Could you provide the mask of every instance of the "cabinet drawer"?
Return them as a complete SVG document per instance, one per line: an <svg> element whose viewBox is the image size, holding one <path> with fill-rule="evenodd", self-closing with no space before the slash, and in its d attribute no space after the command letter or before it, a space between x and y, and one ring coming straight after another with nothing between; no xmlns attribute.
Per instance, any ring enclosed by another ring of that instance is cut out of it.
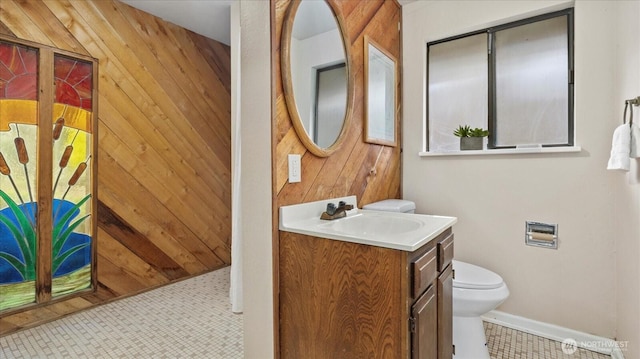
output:
<svg viewBox="0 0 640 359"><path fill-rule="evenodd" d="M451 262L453 258L454 254L454 248L453 243L454 237L452 233L443 240L437 243L438 255L438 267L437 269L439 273L444 270Z"/></svg>
<svg viewBox="0 0 640 359"><path fill-rule="evenodd" d="M418 258L412 263L413 271L413 297L415 298L431 285L436 278L438 273L437 264L438 264L437 257L437 248L435 246Z"/></svg>

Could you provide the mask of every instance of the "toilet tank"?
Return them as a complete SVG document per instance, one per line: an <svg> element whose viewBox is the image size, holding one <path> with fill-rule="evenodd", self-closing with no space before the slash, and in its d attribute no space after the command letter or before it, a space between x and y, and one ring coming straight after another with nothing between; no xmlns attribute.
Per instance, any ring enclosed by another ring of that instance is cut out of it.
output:
<svg viewBox="0 0 640 359"><path fill-rule="evenodd" d="M388 199L368 204L363 206L363 209L367 210L371 210L391 212L415 213L415 204L413 201L397 199Z"/></svg>

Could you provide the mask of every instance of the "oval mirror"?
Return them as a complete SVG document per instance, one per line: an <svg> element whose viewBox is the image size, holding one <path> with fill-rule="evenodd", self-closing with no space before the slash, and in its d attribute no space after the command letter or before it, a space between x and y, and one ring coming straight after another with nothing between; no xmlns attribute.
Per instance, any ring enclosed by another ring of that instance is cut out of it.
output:
<svg viewBox="0 0 640 359"><path fill-rule="evenodd" d="M308 0L293 0L286 15L282 35L282 51L281 58L284 92L288 110L296 132L307 149L317 156L326 157L335 151L341 143L346 131L352 105L352 81L349 63L349 54L340 17L336 16L330 4L326 1Z"/></svg>

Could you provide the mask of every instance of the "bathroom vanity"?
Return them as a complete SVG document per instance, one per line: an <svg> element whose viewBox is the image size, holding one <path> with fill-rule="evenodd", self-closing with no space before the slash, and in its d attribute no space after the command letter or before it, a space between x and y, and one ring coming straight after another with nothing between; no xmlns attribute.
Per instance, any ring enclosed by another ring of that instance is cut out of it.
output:
<svg viewBox="0 0 640 359"><path fill-rule="evenodd" d="M321 221L314 216L307 216L304 209L298 208L288 214L281 207L279 258L279 334L281 358L342 358L451 358L453 353L452 334L452 281L453 235L451 227L457 220L453 217L446 217L354 210L345 218L332 221Z"/></svg>

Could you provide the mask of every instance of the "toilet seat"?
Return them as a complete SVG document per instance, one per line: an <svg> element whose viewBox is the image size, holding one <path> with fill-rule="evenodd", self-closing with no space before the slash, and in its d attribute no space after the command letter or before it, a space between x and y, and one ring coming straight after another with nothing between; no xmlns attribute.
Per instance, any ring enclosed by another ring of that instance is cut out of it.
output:
<svg viewBox="0 0 640 359"><path fill-rule="evenodd" d="M504 283L503 279L497 274L484 268L471 264L454 260L453 261L453 268L455 272L453 283L453 288L459 288L480 290L495 289L501 287Z"/></svg>

